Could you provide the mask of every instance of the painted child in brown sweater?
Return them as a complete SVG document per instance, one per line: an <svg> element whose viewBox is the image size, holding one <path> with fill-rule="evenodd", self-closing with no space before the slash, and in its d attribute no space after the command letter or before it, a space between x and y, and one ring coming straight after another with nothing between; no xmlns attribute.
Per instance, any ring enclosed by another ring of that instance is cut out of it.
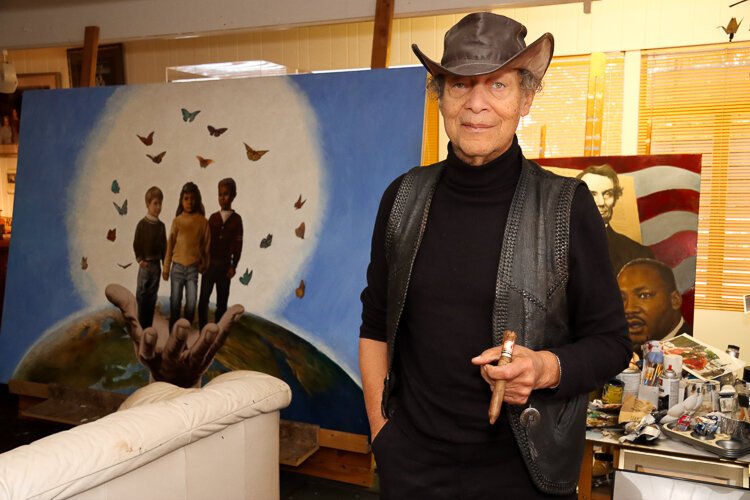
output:
<svg viewBox="0 0 750 500"><path fill-rule="evenodd" d="M158 219L162 209L163 193L157 186L152 186L147 191L145 195L147 214L137 225L134 237L133 246L136 260L139 266L137 279L136 298L139 322L144 330L152 325L159 288L159 280L161 269L161 264L165 257L167 242L165 224Z"/></svg>
<svg viewBox="0 0 750 500"><path fill-rule="evenodd" d="M209 261L210 233L200 192L196 184L189 182L182 187L176 215L171 226L162 276L165 281L171 277L170 318L170 333L176 320L183 317L192 323L195 313L197 293L198 274L206 271ZM184 315L180 315L184 290L185 296Z"/></svg>
<svg viewBox="0 0 750 500"><path fill-rule="evenodd" d="M216 299L215 322L219 321L227 309L228 298L231 280L236 275L236 268L241 255L243 240L243 226L241 217L232 208L232 204L237 194L236 182L231 178L225 178L218 182L218 202L221 209L211 215L208 222L211 234L210 253L210 264L207 271L203 275L201 281L200 297L198 305L199 325L201 329L208 323L208 307L209 299L215 284L216 288Z"/></svg>

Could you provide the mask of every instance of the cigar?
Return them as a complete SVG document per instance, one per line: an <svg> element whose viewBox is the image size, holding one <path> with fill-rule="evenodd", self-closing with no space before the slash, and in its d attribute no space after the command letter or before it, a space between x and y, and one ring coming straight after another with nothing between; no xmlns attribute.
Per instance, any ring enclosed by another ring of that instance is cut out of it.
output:
<svg viewBox="0 0 750 500"><path fill-rule="evenodd" d="M499 380L494 383L492 395L488 413L489 417L489 422L492 426L499 417L504 396L506 380ZM510 330L506 330L503 335L501 356L498 362L497 366L504 366L512 361L512 354L517 335L516 333Z"/></svg>

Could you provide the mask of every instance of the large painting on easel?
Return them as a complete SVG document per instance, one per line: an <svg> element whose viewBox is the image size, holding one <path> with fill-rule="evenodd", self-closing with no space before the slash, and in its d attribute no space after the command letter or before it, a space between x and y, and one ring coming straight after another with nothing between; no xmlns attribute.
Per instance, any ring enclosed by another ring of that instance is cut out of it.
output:
<svg viewBox="0 0 750 500"><path fill-rule="evenodd" d="M648 340L661 340L692 331L697 254L698 216L700 189L701 155L648 155L563 158L546 158L537 160L541 165L563 175L576 176L586 183L602 216L608 238L610 258L624 301L626 317L634 347Z"/></svg>
<svg viewBox="0 0 750 500"><path fill-rule="evenodd" d="M357 333L360 320L359 292L364 287L371 228L381 192L399 173L420 162L425 72L420 68L177 84L132 86L31 92L25 98L19 158L14 225L0 345L0 378L129 392L147 383L150 375L137 361L121 313L105 299L106 286L116 283L136 294L141 260L134 249L137 228L150 212L152 201L159 197L167 241L182 210L192 215L201 203L206 218L216 213L219 226L233 221L222 217L222 180L233 178L231 207L243 220L242 250L229 283L229 304L242 304L244 311L205 374L206 379L228 370L247 369L262 371L283 378L293 389L293 401L281 417L320 425L326 428L365 434L368 430L357 369ZM158 279L155 318L169 318L171 282ZM173 261L189 256L175 239ZM192 205L184 205L186 185L191 185ZM218 295L210 295L210 316ZM181 225L182 235L193 234Z"/></svg>

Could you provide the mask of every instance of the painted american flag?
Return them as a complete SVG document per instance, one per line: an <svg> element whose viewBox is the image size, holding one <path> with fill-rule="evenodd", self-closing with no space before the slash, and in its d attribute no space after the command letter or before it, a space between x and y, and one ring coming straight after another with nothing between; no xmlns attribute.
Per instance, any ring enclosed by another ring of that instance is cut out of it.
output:
<svg viewBox="0 0 750 500"><path fill-rule="evenodd" d="M652 250L656 259L668 265L674 272L678 288L683 298L682 310L684 318L692 325L693 318L697 254L698 214L700 191L701 155L691 154L671 154L666 155L610 156L588 157L546 158L535 160L539 165L580 170L592 165L610 164L619 175L632 177L634 185L641 231L642 243Z"/></svg>

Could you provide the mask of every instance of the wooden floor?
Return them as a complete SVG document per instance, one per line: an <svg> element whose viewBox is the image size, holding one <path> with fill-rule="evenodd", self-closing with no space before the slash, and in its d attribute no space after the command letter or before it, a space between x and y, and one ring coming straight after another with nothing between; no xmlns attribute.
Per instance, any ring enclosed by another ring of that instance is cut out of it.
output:
<svg viewBox="0 0 750 500"><path fill-rule="evenodd" d="M46 422L41 422L18 418L18 399L15 395L9 394L7 384L0 384L0 430L0 452L8 451L22 445L29 443L46 436L64 430L68 429L72 426L62 424Z"/></svg>
<svg viewBox="0 0 750 500"><path fill-rule="evenodd" d="M592 495L591 500L612 500L612 494L611 487L598 487L593 489L592 490Z"/></svg>

